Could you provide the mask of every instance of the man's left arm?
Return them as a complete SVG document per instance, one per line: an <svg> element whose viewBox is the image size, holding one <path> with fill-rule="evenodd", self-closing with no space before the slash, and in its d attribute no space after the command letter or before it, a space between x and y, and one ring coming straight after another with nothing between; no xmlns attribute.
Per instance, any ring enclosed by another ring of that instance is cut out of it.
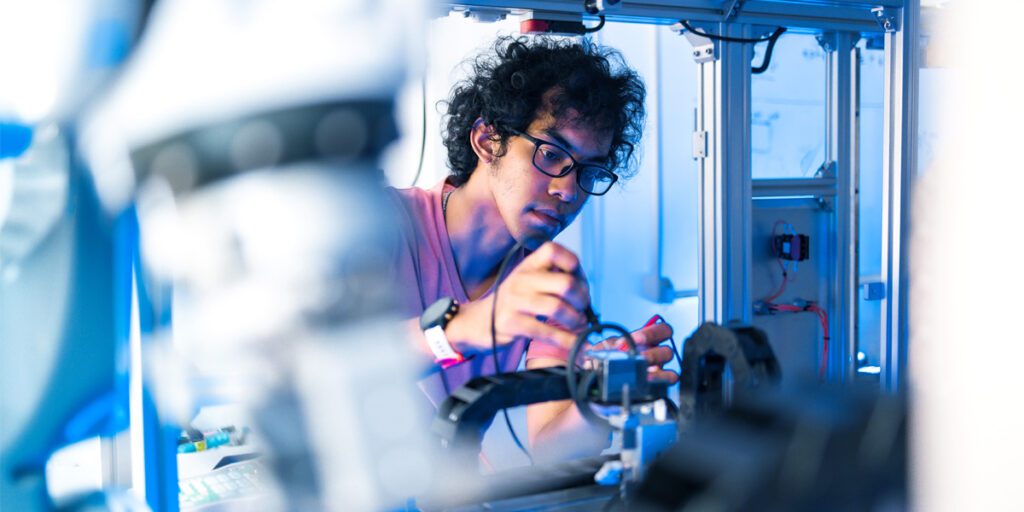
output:
<svg viewBox="0 0 1024 512"><path fill-rule="evenodd" d="M548 463L583 457L597 454L608 445L609 433L606 429L597 428L588 424L571 400L562 400L528 405L526 413L530 450L536 463ZM565 360L544 357L527 360L526 369L535 369L566 365Z"/></svg>

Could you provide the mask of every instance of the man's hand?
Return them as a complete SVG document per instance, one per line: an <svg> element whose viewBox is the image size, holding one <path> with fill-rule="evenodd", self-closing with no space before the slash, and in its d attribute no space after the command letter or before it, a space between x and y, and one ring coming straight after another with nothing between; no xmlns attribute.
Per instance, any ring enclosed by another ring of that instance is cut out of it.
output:
<svg viewBox="0 0 1024 512"><path fill-rule="evenodd" d="M589 288L582 274L578 258L571 251L553 242L547 242L527 257L507 275L500 285L494 323L497 343L503 345L522 337L541 343L548 343L568 350L576 340L576 333L587 324L583 312L590 302ZM491 314L495 299L493 293L485 298L463 305L446 329L446 333L460 351L469 353L489 350L491 345Z"/></svg>
<svg viewBox="0 0 1024 512"><path fill-rule="evenodd" d="M643 355L648 362L649 379L662 380L674 385L680 377L675 372L663 369L664 365L670 362L674 356L671 348L667 346L657 346L672 337L673 331L672 327L666 323L657 323L634 331L631 334L639 352ZM616 337L595 345L592 349L615 349L624 346L625 342L622 338Z"/></svg>
<svg viewBox="0 0 1024 512"><path fill-rule="evenodd" d="M608 444L606 432L594 428L581 415L570 400L534 404L527 407L527 421L530 444L536 461L553 462L597 454ZM670 338L673 332L671 326L665 323L658 323L637 330L631 333L637 347L649 364L649 378L674 383L680 378L675 372L664 370L663 366L674 358L671 348L657 345ZM538 358L527 361L527 369L533 369L564 365L566 360L553 358ZM595 345L591 349L617 349L625 342L616 336Z"/></svg>

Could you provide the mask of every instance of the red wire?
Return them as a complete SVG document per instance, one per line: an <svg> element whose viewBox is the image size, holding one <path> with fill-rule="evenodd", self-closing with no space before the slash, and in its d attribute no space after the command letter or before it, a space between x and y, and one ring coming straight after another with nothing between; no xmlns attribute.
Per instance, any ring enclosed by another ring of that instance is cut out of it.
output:
<svg viewBox="0 0 1024 512"><path fill-rule="evenodd" d="M655 314L644 324L642 328L646 328L651 326L659 322L665 322L663 318L660 314ZM615 349L623 351L628 351L629 347L625 340L621 340Z"/></svg>
<svg viewBox="0 0 1024 512"><path fill-rule="evenodd" d="M815 304L810 304L803 308L794 305L784 304L768 304L770 310L791 312L810 311L814 312L818 317L822 330L823 334L822 357L819 366L819 378L824 378L826 374L827 365L829 350L829 345L830 337L827 311Z"/></svg>
<svg viewBox="0 0 1024 512"><path fill-rule="evenodd" d="M663 317L659 314L655 314L645 323L643 327L645 328L653 325L659 322L664 322L664 321Z"/></svg>
<svg viewBox="0 0 1024 512"><path fill-rule="evenodd" d="M821 325L823 333L823 338L822 359L819 368L819 377L824 378L826 372L829 348L830 335L827 312L822 308L814 304L808 305L808 310L813 311L818 315Z"/></svg>
<svg viewBox="0 0 1024 512"><path fill-rule="evenodd" d="M783 278L779 288L774 294L762 300L766 303L769 310L790 312L811 311L817 315L822 328L823 335L822 356L819 367L819 378L824 379L826 374L830 339L828 316L826 311L816 304L811 303L802 308L798 306L786 304L773 304L772 301L776 299L784 293L788 282L795 279L795 274L790 277L778 254L776 254L776 260L782 271ZM774 240L777 233L777 229L780 224L787 224L784 220L778 219L773 226L772 230L773 250L775 253Z"/></svg>
<svg viewBox="0 0 1024 512"><path fill-rule="evenodd" d="M782 295L785 290L788 280L787 273L783 269L783 278L779 288L774 294L762 300L767 303L770 303L777 298Z"/></svg>

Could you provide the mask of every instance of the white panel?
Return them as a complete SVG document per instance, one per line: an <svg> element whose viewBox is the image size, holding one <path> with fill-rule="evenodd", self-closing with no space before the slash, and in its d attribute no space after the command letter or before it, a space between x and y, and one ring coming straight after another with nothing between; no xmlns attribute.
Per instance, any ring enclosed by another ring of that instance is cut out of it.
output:
<svg viewBox="0 0 1024 512"><path fill-rule="evenodd" d="M515 17L492 23L481 23L454 14L429 22L427 30L426 98L426 139L423 170L415 185L429 188L448 175L446 152L441 140L441 118L445 108L440 102L446 99L453 85L466 76L468 60L494 43L497 36L513 34L518 31L519 23ZM399 93L396 115L401 138L386 151L382 164L389 182L395 187L402 188L411 186L415 177L420 155L424 102L422 77L411 77Z"/></svg>
<svg viewBox="0 0 1024 512"><path fill-rule="evenodd" d="M638 328L656 312L674 326L679 342L697 326L697 301L693 298L682 299L670 304L658 304L644 289L644 282L657 276L659 253L659 219L662 223L660 256L663 277L668 277L676 289L695 289L697 284L697 165L692 156L690 143L696 103L696 68L689 43L665 27L610 23L599 33L602 43L620 50L645 81L648 91L646 106L648 115L638 173L619 189L595 201L594 212L598 218L599 230L585 230L586 235L599 237L584 255L585 261L597 261L592 274L599 274L598 280L591 279L595 302L603 320L619 323L628 328Z"/></svg>

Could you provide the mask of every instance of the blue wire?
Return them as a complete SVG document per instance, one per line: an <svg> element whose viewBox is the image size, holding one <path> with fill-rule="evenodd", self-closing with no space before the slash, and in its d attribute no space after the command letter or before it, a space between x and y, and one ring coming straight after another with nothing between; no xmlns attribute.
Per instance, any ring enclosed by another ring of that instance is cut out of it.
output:
<svg viewBox="0 0 1024 512"><path fill-rule="evenodd" d="M674 337L670 337L669 340L673 354L679 364L681 371L682 367L682 359L680 354L674 341Z"/></svg>

